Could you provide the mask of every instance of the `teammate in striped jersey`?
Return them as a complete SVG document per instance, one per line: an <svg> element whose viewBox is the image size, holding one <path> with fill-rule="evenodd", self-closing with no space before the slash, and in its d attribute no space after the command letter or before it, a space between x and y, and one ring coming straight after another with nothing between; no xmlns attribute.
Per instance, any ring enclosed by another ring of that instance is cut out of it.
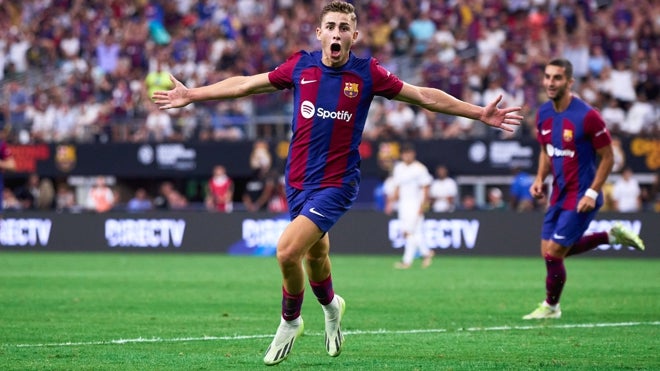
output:
<svg viewBox="0 0 660 371"><path fill-rule="evenodd" d="M536 198L544 197L544 180L548 175L553 174L553 180L549 207L546 212L541 234L541 252L546 264L546 299L532 312L522 319L561 318L559 300L566 280L565 257L592 250L601 244L620 244L644 250L644 243L635 233L616 224L609 232L600 232L583 236L603 202L601 189L611 171L614 161L611 137L599 113L585 102L570 93L574 81L571 62L564 59L554 59L547 64L544 71L543 85L549 98L539 109L536 120L538 141L541 147L537 175L529 191Z"/></svg>
<svg viewBox="0 0 660 371"><path fill-rule="evenodd" d="M342 1L332 1L322 8L316 33L322 48L315 52L299 51L273 71L249 76L235 76L210 85L189 89L171 76L175 87L168 91L158 91L153 94L154 102L164 109L184 106L192 102L216 99L230 99L287 89L293 89L292 135L285 171L287 197L291 222L282 234L277 244L277 259L282 275L282 317L276 334L264 357L266 365L277 364L287 357L296 339L303 331L303 322L300 315L306 278L309 282L325 313L326 350L330 356L339 356L343 341L340 325L346 302L339 296L334 294L331 272L329 231L339 218L350 209L358 193L360 178L360 156L358 151L370 103L375 95L416 105L429 110L479 120L490 126L508 131L520 123L519 107L497 108L502 96L483 107L464 102L440 90L412 85L404 82L381 66L374 58L357 58L350 49L358 39L357 16L352 4Z"/></svg>

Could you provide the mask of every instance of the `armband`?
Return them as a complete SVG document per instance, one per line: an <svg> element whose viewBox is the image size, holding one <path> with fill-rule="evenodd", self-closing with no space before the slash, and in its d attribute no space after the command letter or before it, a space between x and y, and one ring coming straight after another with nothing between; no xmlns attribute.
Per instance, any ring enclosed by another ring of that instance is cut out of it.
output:
<svg viewBox="0 0 660 371"><path fill-rule="evenodd" d="M585 196L590 198L594 200L596 200L598 197L598 192L590 188L586 190L585 195Z"/></svg>

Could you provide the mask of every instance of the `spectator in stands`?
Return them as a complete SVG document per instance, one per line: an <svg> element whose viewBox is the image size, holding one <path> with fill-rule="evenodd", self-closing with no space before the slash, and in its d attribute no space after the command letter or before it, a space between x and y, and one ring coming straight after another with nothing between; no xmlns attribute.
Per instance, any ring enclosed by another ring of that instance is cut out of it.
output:
<svg viewBox="0 0 660 371"><path fill-rule="evenodd" d="M491 211L495 210L498 211L507 210L507 205L503 198L503 194L500 188L496 187L493 187L488 190L487 197L487 202L486 209Z"/></svg>
<svg viewBox="0 0 660 371"><path fill-rule="evenodd" d="M118 142L124 142L128 140L130 132L129 125L129 121L135 110L132 90L130 89L129 82L125 79L122 78L117 81L112 90L112 96L111 101L112 109L111 120L113 135L112 136L113 141Z"/></svg>
<svg viewBox="0 0 660 371"><path fill-rule="evenodd" d="M5 98L8 103L7 115L5 120L10 126L12 131L15 133L28 130L28 118L27 113L30 106L30 102L27 91L25 88L16 81L12 81L8 83Z"/></svg>
<svg viewBox="0 0 660 371"><path fill-rule="evenodd" d="M55 189L52 180L48 178L42 178L39 183L39 190L37 199L35 201L35 208L39 210L52 210L55 206Z"/></svg>
<svg viewBox="0 0 660 371"><path fill-rule="evenodd" d="M623 128L625 124L625 119L626 113L621 107L616 99L605 94L606 100L606 104L601 113L602 117L605 122L608 129L613 134L621 134Z"/></svg>
<svg viewBox="0 0 660 371"><path fill-rule="evenodd" d="M154 91L168 89L172 88L173 85L169 79L169 70L164 61L163 62L163 57L157 56L155 64L155 68L147 74L144 83L145 92L145 97L144 101L148 104L152 95Z"/></svg>
<svg viewBox="0 0 660 371"><path fill-rule="evenodd" d="M80 111L75 124L75 133L76 139L80 142L92 142L98 130L97 125L102 119L105 112L105 108L102 104L97 102L96 98L93 94L87 95L87 101L80 105Z"/></svg>
<svg viewBox="0 0 660 371"><path fill-rule="evenodd" d="M29 174L25 184L17 189L15 193L17 198L21 203L21 209L25 210L36 209L36 201L39 197L39 192L40 190L39 185L41 178L36 172Z"/></svg>
<svg viewBox="0 0 660 371"><path fill-rule="evenodd" d="M59 143L66 143L71 142L74 138L77 117L79 113L77 107L68 102L62 97L58 98L54 108L53 136L53 141Z"/></svg>
<svg viewBox="0 0 660 371"><path fill-rule="evenodd" d="M637 98L635 90L636 78L631 68L629 60L619 60L613 64L614 68L610 70L609 79L609 85L612 87L611 94L627 110L630 106Z"/></svg>
<svg viewBox="0 0 660 371"><path fill-rule="evenodd" d="M53 141L55 114L55 108L49 97L46 93L42 93L37 98L33 105L28 109L27 116L31 123L31 134L34 141L39 142L44 142L49 143Z"/></svg>
<svg viewBox="0 0 660 371"><path fill-rule="evenodd" d="M244 206L247 210L252 212L266 210L275 190L277 179L269 164L260 164L246 184L241 198Z"/></svg>
<svg viewBox="0 0 660 371"><path fill-rule="evenodd" d="M534 176L524 171L519 167L514 167L512 170L514 177L510 186L510 204L511 210L515 210L519 212L532 211L535 205L534 199L529 190L533 182Z"/></svg>
<svg viewBox="0 0 660 371"><path fill-rule="evenodd" d="M388 127L388 129L392 131L395 137L400 138L414 138L417 132L415 124L415 111L407 104L400 102L391 102L385 107L388 107L385 114L385 121Z"/></svg>
<svg viewBox="0 0 660 371"><path fill-rule="evenodd" d="M148 104L149 112L146 118L145 124L137 130L133 137L134 141L139 141L162 142L170 140L172 138L174 131L173 129L172 118L168 112L159 110L157 106L153 104Z"/></svg>
<svg viewBox="0 0 660 371"><path fill-rule="evenodd" d="M153 209L153 203L149 197L147 192L145 188L140 187L135 190L133 197L127 202L126 208L128 212L137 212L148 211Z"/></svg>
<svg viewBox="0 0 660 371"><path fill-rule="evenodd" d="M286 197L285 183L285 179L284 175L279 175L278 180L275 185L274 191L268 204L268 211L275 213L283 213L288 211L288 205Z"/></svg>
<svg viewBox="0 0 660 371"><path fill-rule="evenodd" d="M56 211L60 212L65 211L72 212L79 211L79 205L77 204L76 197L74 193L72 188L65 182L59 182L56 188L55 205Z"/></svg>
<svg viewBox="0 0 660 371"><path fill-rule="evenodd" d="M480 205L478 204L474 195L470 193L465 193L461 198L461 202L459 207L458 210L463 211L476 211L481 209Z"/></svg>
<svg viewBox="0 0 660 371"><path fill-rule="evenodd" d="M98 12L87 12L85 3L75 1L71 7L60 1L47 1L35 6L17 6L15 2L5 2L8 12L1 14L7 25L0 33L0 80L16 83L28 97L28 104L42 85L64 87L73 112L79 109L83 118L90 103L105 106L101 125L89 125L94 129L89 136L77 135L75 140L81 142L108 139L108 115L112 115L114 94L124 64L131 70L130 86L133 96L135 119L144 124L151 82L144 78L150 71L169 70L197 86L223 79L215 71L233 68L245 76L257 70L272 69L288 52L309 46L314 38L299 36L297 31L313 29L313 18L304 7L288 8L279 2L272 7L263 7L250 18L237 18L230 3L205 2L199 6L159 4L154 2L116 2L109 22ZM437 25L432 37L421 44L426 50L422 62L426 62L431 51L452 71L457 66L466 69L475 61L481 66L474 71L440 76L440 83L451 85L446 92L477 104L475 100L453 92L464 84L465 92L480 96L487 88L481 84L494 72L502 81L517 81L505 72L519 62L524 65L524 103L535 108L540 85L535 77L541 72L537 68L554 53L565 53L574 63L577 77L581 76L587 47L586 82L591 76L595 86L618 98L624 114L635 100L619 96L644 90L648 103L657 106L658 90L657 76L659 33L653 25L657 6L649 0L640 0L632 7L621 6L624 2L600 2L597 8L584 7L581 2L558 2L536 1L533 7L526 1L508 2L508 9L518 9L516 13L509 13L496 1L488 1L475 8L463 3L451 6L446 2L411 2L405 7L399 2L357 2L356 6L368 17L369 28L361 42L365 51L377 57L382 65L405 79L417 78L427 69L424 63L411 63L419 39L410 34L411 22L420 30ZM426 118L436 137L469 138L485 136L486 130L469 130L471 123L435 115L436 120ZM291 95L283 94L265 98L257 96L248 100L257 104L249 115L289 115L283 109ZM31 140L29 122L13 117L12 128L25 143ZM232 127L231 135L212 135L208 127L200 131L204 140L227 140L244 133ZM111 140L124 141L125 120L115 117ZM579 80L575 84L584 99L601 110L607 106L604 101L595 104L590 89L583 90ZM629 66L623 75L613 66L622 61ZM20 96L5 94L5 101L21 100ZM392 134L383 130L375 134L375 140ZM284 28L284 19L300 27ZM509 83L502 87L511 95L515 95ZM365 138L371 139L375 133L367 129ZM534 135L530 130L516 134L523 136ZM96 102L88 101L89 95L96 95ZM56 143L67 139L53 138ZM150 35L150 24L156 32ZM163 83L170 83L166 75Z"/></svg>
<svg viewBox="0 0 660 371"><path fill-rule="evenodd" d="M205 203L207 210L228 213L233 212L233 204L234 184L231 178L227 175L226 168L222 165L216 165L213 169L213 173L211 178L208 182L208 188Z"/></svg>
<svg viewBox="0 0 660 371"><path fill-rule="evenodd" d="M102 213L110 211L115 206L116 198L115 193L107 183L105 177L101 176L95 177L94 183L88 193L85 205L87 210L94 211L98 213Z"/></svg>
<svg viewBox="0 0 660 371"><path fill-rule="evenodd" d="M637 212L641 211L642 204L641 203L641 189L638 181L633 176L633 170L629 167L625 167L622 172L621 177L616 181L614 183L612 194L614 205L616 211L628 213L631 212Z"/></svg>
<svg viewBox="0 0 660 371"><path fill-rule="evenodd" d="M16 197L13 191L9 188L4 188L2 195L2 206L0 211L17 211L22 209L21 203Z"/></svg>
<svg viewBox="0 0 660 371"><path fill-rule="evenodd" d="M458 195L458 186L455 180L449 176L447 165L437 165L435 173L436 177L432 182L430 186L429 193L433 212L450 212L454 211L457 203Z"/></svg>
<svg viewBox="0 0 660 371"><path fill-rule="evenodd" d="M163 210L177 210L186 209L188 206L188 201L182 193L176 189L171 181L165 181L161 183L159 188L159 192L153 202L156 209Z"/></svg>
<svg viewBox="0 0 660 371"><path fill-rule="evenodd" d="M648 197L648 210L656 212L660 212L660 171L656 171L655 173L653 182L649 190Z"/></svg>
<svg viewBox="0 0 660 371"><path fill-rule="evenodd" d="M111 30L105 29L102 30L101 41L96 48L96 59L98 66L103 73L110 74L114 72L117 67L120 53L120 46Z"/></svg>
<svg viewBox="0 0 660 371"><path fill-rule="evenodd" d="M637 97L637 99L631 104L627 112L626 117L621 126L623 133L632 137L641 135L645 135L649 136L653 134L660 118L658 108L653 106L647 99L646 94L641 90Z"/></svg>

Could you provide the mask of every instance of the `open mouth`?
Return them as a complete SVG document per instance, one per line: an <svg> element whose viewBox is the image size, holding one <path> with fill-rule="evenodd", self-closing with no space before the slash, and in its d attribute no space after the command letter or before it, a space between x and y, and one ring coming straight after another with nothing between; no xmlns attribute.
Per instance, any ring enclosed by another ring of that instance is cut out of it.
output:
<svg viewBox="0 0 660 371"><path fill-rule="evenodd" d="M331 43L331 48L330 48L332 56L337 56L340 54L341 50L341 45L338 43L333 43L332 45Z"/></svg>

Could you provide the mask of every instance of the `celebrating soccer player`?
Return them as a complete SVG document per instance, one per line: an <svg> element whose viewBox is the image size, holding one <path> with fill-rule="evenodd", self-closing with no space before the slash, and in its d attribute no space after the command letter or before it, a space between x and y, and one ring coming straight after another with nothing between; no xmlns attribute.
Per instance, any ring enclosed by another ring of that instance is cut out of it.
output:
<svg viewBox="0 0 660 371"><path fill-rule="evenodd" d="M323 7L316 35L321 45L321 51L299 51L273 71L249 76L235 76L207 86L189 89L171 76L175 87L168 91L156 91L153 95L154 102L164 109L184 106L192 102L216 99L229 99L286 89L294 90L292 134L285 171L287 196L291 222L281 235L277 245L277 259L282 275L282 317L275 336L264 357L266 365L278 364L288 356L296 339L303 331L303 321L301 317L305 279L309 280L313 292L322 306L325 316L325 347L329 356L339 356L344 341L340 326L345 307L344 299L334 293L331 272L329 231L339 218L350 209L358 193L360 177L360 157L358 149L370 104L375 95L417 105L431 111L461 116L481 121L490 126L510 132L514 129L508 125L519 125L522 116L518 115L519 107L497 108L501 96L484 107L473 105L455 98L441 90L416 86L404 82L381 66L372 58L358 58L350 50L358 38L357 19L353 5L342 1L333 1Z"/></svg>

